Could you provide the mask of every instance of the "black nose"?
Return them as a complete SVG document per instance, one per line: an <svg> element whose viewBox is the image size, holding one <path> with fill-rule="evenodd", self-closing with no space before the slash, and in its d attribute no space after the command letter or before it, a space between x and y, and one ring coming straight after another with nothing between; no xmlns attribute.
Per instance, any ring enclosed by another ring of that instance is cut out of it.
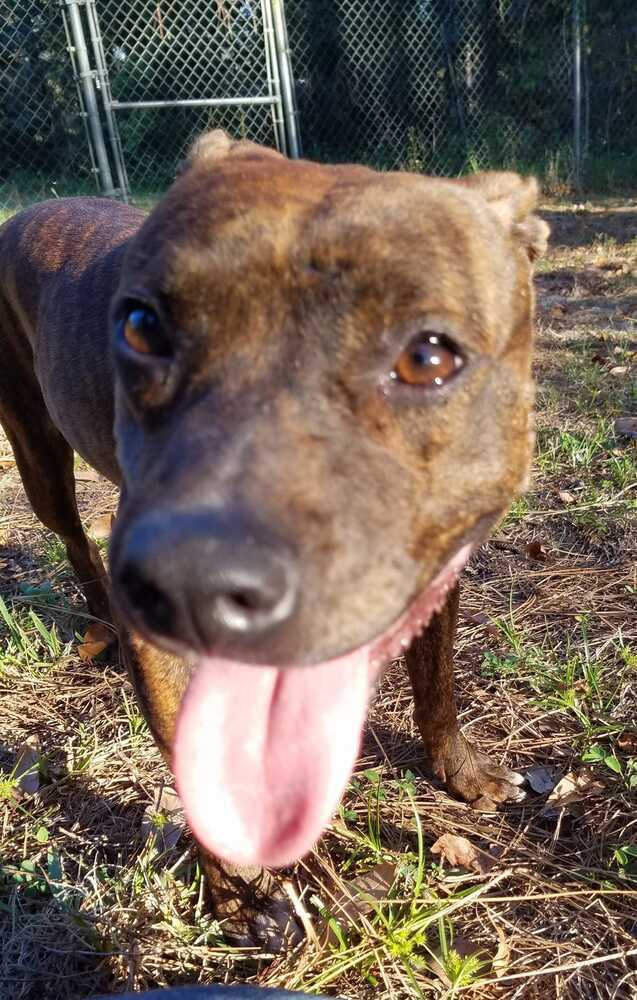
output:
<svg viewBox="0 0 637 1000"><path fill-rule="evenodd" d="M126 531L120 546L115 548L114 582L123 600L151 632L204 651L228 651L247 645L281 627L291 618L296 607L298 576L296 561L290 549L281 542L249 529L244 522L204 511L184 514L149 514L136 519Z"/></svg>

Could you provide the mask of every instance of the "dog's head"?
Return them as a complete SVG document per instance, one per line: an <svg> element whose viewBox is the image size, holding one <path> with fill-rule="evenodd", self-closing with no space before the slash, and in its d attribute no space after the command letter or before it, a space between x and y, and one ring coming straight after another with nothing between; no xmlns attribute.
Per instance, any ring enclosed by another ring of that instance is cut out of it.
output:
<svg viewBox="0 0 637 1000"><path fill-rule="evenodd" d="M454 181L287 160L274 152L214 132L199 139L177 181L131 241L114 310L114 355L117 377L116 438L125 491L111 551L114 595L123 618L147 642L178 654L186 666L163 673L167 705L180 705L173 752L177 780L195 833L206 846L231 859L281 864L304 852L330 816L352 765L369 690L381 665L401 652L438 606L464 563L525 482L532 444L532 295L530 262L545 244L547 227L532 214L537 194L535 181L503 172Z"/></svg>

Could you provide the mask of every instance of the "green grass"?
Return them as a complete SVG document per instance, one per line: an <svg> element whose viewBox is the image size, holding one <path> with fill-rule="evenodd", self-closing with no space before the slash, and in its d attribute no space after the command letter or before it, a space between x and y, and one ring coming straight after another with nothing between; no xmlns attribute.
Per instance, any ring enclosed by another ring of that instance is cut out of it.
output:
<svg viewBox="0 0 637 1000"><path fill-rule="evenodd" d="M187 832L166 851L142 832L145 815L156 832L169 821L157 802L157 791L170 780L121 665L80 662L75 648L86 623L60 541L23 523L24 502L10 471L0 473L7 553L29 552L16 579L7 573L0 611L0 695L5 749L0 760L0 980L11 983L16 1000L37 997L76 1000L93 994L192 982L242 981L332 993L359 1000L377 996L434 1000L464 995L489 1000L511 995L608 996L631 974L631 957L611 958L632 946L627 922L637 884L637 741L634 702L637 668L635 589L637 449L632 441L616 437L612 422L633 407L633 338L587 310L580 323L576 295L571 310L554 331L552 318L540 316L538 450L531 490L517 502L465 575L457 657L458 695L463 731L494 759L521 768L552 765L560 775L590 767L604 791L566 809L558 820L544 813L545 794L490 817L455 802L426 778L405 675L400 665L391 666L381 684L363 754L331 828L306 863L294 871L301 909L311 918L316 938L272 962L257 951L238 952L223 940L223 929L206 907L196 852ZM446 832L458 833L492 856L493 869L482 877L431 854L433 841ZM618 235L555 254L561 268L585 269L597 253L637 255L637 244ZM19 750L34 733L41 740L38 795L22 795L14 770ZM83 482L79 494L85 523L104 506L96 483ZM590 358L601 350L630 371L617 377ZM383 889L372 893L365 887L379 870L388 872ZM605 960L586 967L591 956Z"/></svg>
<svg viewBox="0 0 637 1000"><path fill-rule="evenodd" d="M56 624L46 625L41 617L28 602L9 605L0 596L0 618L3 626L4 638L2 653L0 660L0 677L6 666L21 667L33 672L38 672L49 669L64 656L69 654L71 645L61 641Z"/></svg>
<svg viewBox="0 0 637 1000"><path fill-rule="evenodd" d="M360 915L345 922L318 898L314 902L334 937L331 958L324 969L311 975L293 976L287 986L317 991L329 988L345 974L355 971L362 981L375 989L382 985L379 969L397 968L399 973L412 988L414 997L423 995L418 980L419 974L437 966L449 983L453 997L455 989L478 981L482 970L490 965L489 956L477 951L473 955L461 956L454 947L454 927L452 916L479 888L441 894L439 890L439 866L428 864L420 816L409 788L412 779L408 779L409 785L401 787L408 801L411 823L416 835L416 851L395 857L395 877L387 889L386 898L379 900L362 889L355 889L352 898ZM380 853L385 863L391 857L380 850L377 821L373 818L368 842L374 856ZM376 799L383 792L379 774L365 773L375 790L372 797ZM358 792L360 785L356 783L352 787Z"/></svg>

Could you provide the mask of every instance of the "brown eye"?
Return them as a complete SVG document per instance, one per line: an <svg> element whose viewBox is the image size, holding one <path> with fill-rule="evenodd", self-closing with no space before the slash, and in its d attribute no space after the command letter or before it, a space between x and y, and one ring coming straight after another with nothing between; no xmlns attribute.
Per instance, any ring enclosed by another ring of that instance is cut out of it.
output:
<svg viewBox="0 0 637 1000"><path fill-rule="evenodd" d="M446 383L459 369L463 363L461 355L447 339L441 336L425 334L415 337L397 359L392 375L394 379L409 385L425 387L439 387Z"/></svg>
<svg viewBox="0 0 637 1000"><path fill-rule="evenodd" d="M150 309L146 307L138 307L131 310L124 318L121 323L121 334L129 348L137 353L151 355L167 356L171 354L171 348L161 328L160 322L156 314Z"/></svg>

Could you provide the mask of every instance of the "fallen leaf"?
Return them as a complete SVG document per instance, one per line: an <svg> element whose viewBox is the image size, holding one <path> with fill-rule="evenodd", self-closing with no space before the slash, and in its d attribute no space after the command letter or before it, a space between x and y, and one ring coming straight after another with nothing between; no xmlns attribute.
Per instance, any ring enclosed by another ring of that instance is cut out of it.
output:
<svg viewBox="0 0 637 1000"><path fill-rule="evenodd" d="M560 318L566 315L566 310L561 306L557 305L552 307L549 312L549 315L553 318Z"/></svg>
<svg viewBox="0 0 637 1000"><path fill-rule="evenodd" d="M100 539L109 538L115 518L113 513L107 513L94 518L88 526L88 531L91 536L96 539Z"/></svg>
<svg viewBox="0 0 637 1000"><path fill-rule="evenodd" d="M468 621L470 621L476 624L483 625L489 624L491 621L489 615L483 612L480 612L466 616Z"/></svg>
<svg viewBox="0 0 637 1000"><path fill-rule="evenodd" d="M538 561L546 561L548 557L548 553L541 542L535 540L526 544L525 549L527 555L532 559Z"/></svg>
<svg viewBox="0 0 637 1000"><path fill-rule="evenodd" d="M591 356L590 361L601 366L605 365L609 359L607 357L598 353L596 353Z"/></svg>
<svg viewBox="0 0 637 1000"><path fill-rule="evenodd" d="M553 790L556 786L559 780L559 772L557 768L538 766L527 770L524 775L533 791L539 794L544 794Z"/></svg>
<svg viewBox="0 0 637 1000"><path fill-rule="evenodd" d="M625 731L617 738L617 744L620 749L632 751L637 751L637 731Z"/></svg>
<svg viewBox="0 0 637 1000"><path fill-rule="evenodd" d="M334 917L341 926L349 927L356 923L360 917L369 913L374 909L374 902L386 899L396 877L397 865L390 862L381 862L369 871L343 884L343 891L338 893L335 898L330 904L329 909L330 916Z"/></svg>
<svg viewBox="0 0 637 1000"><path fill-rule="evenodd" d="M576 501L576 497L568 491L564 490L563 491L559 491L558 495L560 499L563 503L567 504L571 504Z"/></svg>
<svg viewBox="0 0 637 1000"><path fill-rule="evenodd" d="M614 423L614 428L617 434L632 438L637 438L637 417L622 417L616 419Z"/></svg>
<svg viewBox="0 0 637 1000"><path fill-rule="evenodd" d="M495 930L498 936L499 942L497 950L492 962L492 970L496 978L502 978L507 972L510 964L511 952L511 939L507 938L503 930L499 925L494 923Z"/></svg>
<svg viewBox="0 0 637 1000"><path fill-rule="evenodd" d="M628 370L628 366L615 366L609 370L609 374L612 376L619 376L625 374Z"/></svg>
<svg viewBox="0 0 637 1000"><path fill-rule="evenodd" d="M175 847L186 828L185 816L181 802L175 790L168 786L161 786L157 791L152 805L147 806L144 812L141 823L141 832L145 842L153 841L156 848L162 853L171 850Z"/></svg>
<svg viewBox="0 0 637 1000"><path fill-rule="evenodd" d="M113 628L101 622L97 621L91 623L86 632L84 638L84 642L92 642L103 641L107 643L115 642L116 634Z"/></svg>
<svg viewBox="0 0 637 1000"><path fill-rule="evenodd" d="M490 854L476 847L466 838L450 834L444 834L431 846L431 853L440 855L454 867L462 867L481 875L487 874L494 866L495 860Z"/></svg>
<svg viewBox="0 0 637 1000"><path fill-rule="evenodd" d="M101 653L115 641L116 637L115 633L112 629L100 622L94 622L89 626L82 642L77 647L78 655L83 662L89 662Z"/></svg>
<svg viewBox="0 0 637 1000"><path fill-rule="evenodd" d="M569 805L574 804L589 797L601 794L605 789L605 785L595 779L593 769L588 767L583 767L565 775L553 789L547 800L543 811L559 808L564 808Z"/></svg>
<svg viewBox="0 0 637 1000"><path fill-rule="evenodd" d="M39 738L35 735L26 738L18 753L13 773L19 787L25 795L33 795L39 790L40 784L39 772L41 757L41 748Z"/></svg>
<svg viewBox="0 0 637 1000"><path fill-rule="evenodd" d="M97 482L100 478L99 474L93 470L89 468L85 469L75 470L74 477L77 481L84 482Z"/></svg>
<svg viewBox="0 0 637 1000"><path fill-rule="evenodd" d="M493 638L499 638L500 634L498 629L493 623L492 618L487 614L483 612L479 612L474 614L464 616L464 620L468 623L474 625L479 626L484 628L487 635Z"/></svg>
<svg viewBox="0 0 637 1000"><path fill-rule="evenodd" d="M471 807L474 811L487 814L492 814L498 812L498 806L494 799L485 794L481 796L476 800L471 803Z"/></svg>

